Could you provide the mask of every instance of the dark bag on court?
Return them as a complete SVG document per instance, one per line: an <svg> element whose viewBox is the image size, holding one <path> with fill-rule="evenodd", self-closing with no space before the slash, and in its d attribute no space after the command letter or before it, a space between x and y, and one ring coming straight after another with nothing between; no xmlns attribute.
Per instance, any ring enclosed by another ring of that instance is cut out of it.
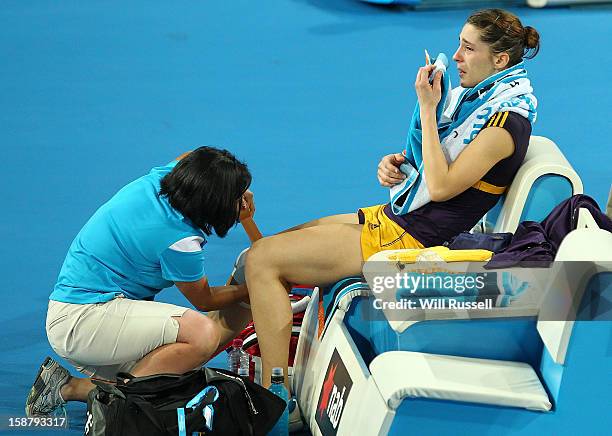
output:
<svg viewBox="0 0 612 436"><path fill-rule="evenodd" d="M89 393L85 429L85 436L150 435L154 436L169 435L189 436L198 432L207 435L265 435L274 425L282 413L286 405L285 401L259 385L243 379L228 371L209 368L203 368L181 375L164 374L142 377L134 377L128 374L117 374L117 385L94 380L97 386Z"/></svg>

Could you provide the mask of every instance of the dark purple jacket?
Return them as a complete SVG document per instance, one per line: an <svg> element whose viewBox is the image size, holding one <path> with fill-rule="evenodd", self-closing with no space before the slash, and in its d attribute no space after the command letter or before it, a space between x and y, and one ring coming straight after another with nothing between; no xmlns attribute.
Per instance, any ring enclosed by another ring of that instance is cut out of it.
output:
<svg viewBox="0 0 612 436"><path fill-rule="evenodd" d="M495 268L505 268L520 264L520 266L538 266L545 267L550 265L554 258L561 242L568 233L576 228L579 208L585 208L589 210L599 227L608 231L612 232L612 220L605 215L594 200L588 196L579 194L573 196L556 206L542 222L526 221L519 225L509 245L504 249L493 255L492 259L484 267L488 269Z"/></svg>

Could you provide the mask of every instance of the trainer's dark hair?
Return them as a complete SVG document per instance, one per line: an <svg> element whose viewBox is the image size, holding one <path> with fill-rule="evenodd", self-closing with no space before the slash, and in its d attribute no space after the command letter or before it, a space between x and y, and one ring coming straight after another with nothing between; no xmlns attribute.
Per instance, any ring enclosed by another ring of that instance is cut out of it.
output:
<svg viewBox="0 0 612 436"><path fill-rule="evenodd" d="M485 43L490 46L491 51L495 54L505 52L509 54L509 60L508 67L518 64L524 58L530 59L536 56L540 49L540 36L536 29L530 26L523 26L519 18L515 15L507 11L500 9L485 9L474 13L467 19L467 23L472 25L480 30L480 39Z"/></svg>
<svg viewBox="0 0 612 436"><path fill-rule="evenodd" d="M214 230L219 237L224 237L227 233L238 221L240 210L239 200L250 185L252 178L247 166L228 151L207 146L203 146L193 151L178 162L171 172L161 180L161 188L159 194L167 197L171 206L180 212L208 235Z"/></svg>

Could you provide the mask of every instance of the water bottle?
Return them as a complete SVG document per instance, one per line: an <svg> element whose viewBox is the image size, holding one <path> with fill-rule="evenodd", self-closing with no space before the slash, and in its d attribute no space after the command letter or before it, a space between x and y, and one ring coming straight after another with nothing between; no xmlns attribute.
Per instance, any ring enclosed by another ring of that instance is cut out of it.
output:
<svg viewBox="0 0 612 436"><path fill-rule="evenodd" d="M277 367L272 369L271 385L269 390L281 398L287 403L288 399L288 393L284 383L283 367L282 369ZM287 406L286 406L281 416L273 428L268 434L268 436L288 436L288 417L289 415Z"/></svg>
<svg viewBox="0 0 612 436"><path fill-rule="evenodd" d="M228 367L230 371L237 374L239 369L240 368L244 368L249 369L250 355L242 349L243 343L242 339L237 338L233 340L232 344L232 348L229 353L228 358Z"/></svg>

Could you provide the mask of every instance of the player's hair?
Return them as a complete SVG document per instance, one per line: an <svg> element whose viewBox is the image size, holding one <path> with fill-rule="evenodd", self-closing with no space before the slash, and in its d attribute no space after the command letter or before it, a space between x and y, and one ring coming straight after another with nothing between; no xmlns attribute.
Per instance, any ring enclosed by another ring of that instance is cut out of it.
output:
<svg viewBox="0 0 612 436"><path fill-rule="evenodd" d="M480 30L480 39L490 47L491 52L495 54L505 52L510 56L508 67L518 64L524 58L530 59L536 56L540 49L540 36L536 29L530 26L523 26L519 18L510 12L500 9L486 9L475 12L467 18L467 22Z"/></svg>

